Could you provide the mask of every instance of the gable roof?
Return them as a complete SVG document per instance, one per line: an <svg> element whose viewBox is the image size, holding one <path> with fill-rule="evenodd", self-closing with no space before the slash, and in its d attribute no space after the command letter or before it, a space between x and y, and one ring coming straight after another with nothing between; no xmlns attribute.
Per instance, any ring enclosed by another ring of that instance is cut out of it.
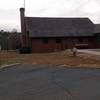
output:
<svg viewBox="0 0 100 100"><path fill-rule="evenodd" d="M38 17L25 17L26 27L26 29L29 33L30 37L64 37L79 36L91 36L93 35L93 31L94 25L88 18L54 18Z"/></svg>

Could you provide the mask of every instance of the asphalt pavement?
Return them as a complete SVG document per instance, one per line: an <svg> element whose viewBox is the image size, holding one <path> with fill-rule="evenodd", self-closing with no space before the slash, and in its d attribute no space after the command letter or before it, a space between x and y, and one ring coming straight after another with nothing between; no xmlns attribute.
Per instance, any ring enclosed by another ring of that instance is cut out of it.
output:
<svg viewBox="0 0 100 100"><path fill-rule="evenodd" d="M89 54L96 55L100 56L100 50L98 49L81 49L77 51L80 52L81 52ZM97 51L96 52L96 50L97 50ZM99 50L99 51L98 52L98 50Z"/></svg>
<svg viewBox="0 0 100 100"><path fill-rule="evenodd" d="M12 67L8 67L1 69L0 70L0 100L100 100L100 70L98 69L87 69L71 68L67 68L63 66L59 65L39 65L23 64L19 64L21 65L16 65Z"/></svg>

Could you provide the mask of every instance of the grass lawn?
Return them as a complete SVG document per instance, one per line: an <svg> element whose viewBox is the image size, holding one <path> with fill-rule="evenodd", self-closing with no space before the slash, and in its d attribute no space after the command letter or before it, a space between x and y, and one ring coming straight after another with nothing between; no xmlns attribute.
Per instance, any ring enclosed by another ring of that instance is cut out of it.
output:
<svg viewBox="0 0 100 100"><path fill-rule="evenodd" d="M66 51L67 52L62 52L46 53L41 53L25 54L20 54L16 52L12 51L6 52L8 51L4 51L0 52L0 65L5 64L19 63L23 63L38 64L47 64L64 65L68 67L83 67L88 68L86 67L95 68L100 68L100 56L90 55L91 54L78 53L77 57L73 57L71 53L72 52Z"/></svg>

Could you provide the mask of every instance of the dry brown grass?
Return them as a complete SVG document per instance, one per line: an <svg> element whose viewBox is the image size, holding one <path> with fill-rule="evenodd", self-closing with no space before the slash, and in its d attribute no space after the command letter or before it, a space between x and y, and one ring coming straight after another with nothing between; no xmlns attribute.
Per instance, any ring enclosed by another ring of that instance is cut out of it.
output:
<svg viewBox="0 0 100 100"><path fill-rule="evenodd" d="M77 57L73 57L71 53L72 52L63 52L47 53L41 53L25 54L18 54L18 53L13 51L12 53L12 51L6 52L7 51L4 51L0 52L0 64L4 64L15 63L23 63L38 64L47 64L64 65L68 67L68 66L73 67L82 67L89 68L87 67L92 68L100 68L100 56L97 56L88 54L78 53Z"/></svg>

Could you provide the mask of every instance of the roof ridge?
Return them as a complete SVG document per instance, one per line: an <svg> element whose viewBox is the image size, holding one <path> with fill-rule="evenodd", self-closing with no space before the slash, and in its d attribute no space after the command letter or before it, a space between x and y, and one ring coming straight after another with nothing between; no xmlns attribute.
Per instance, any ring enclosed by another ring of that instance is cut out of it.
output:
<svg viewBox="0 0 100 100"><path fill-rule="evenodd" d="M60 18L63 19L91 19L88 17L35 17L25 16L25 18L46 18L50 19L48 18L60 19Z"/></svg>

